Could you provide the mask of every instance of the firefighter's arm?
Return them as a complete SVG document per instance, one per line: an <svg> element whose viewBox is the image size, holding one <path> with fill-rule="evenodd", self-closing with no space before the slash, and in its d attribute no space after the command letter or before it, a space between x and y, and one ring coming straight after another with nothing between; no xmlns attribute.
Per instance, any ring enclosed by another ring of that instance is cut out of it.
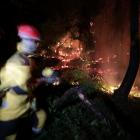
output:
<svg viewBox="0 0 140 140"><path fill-rule="evenodd" d="M1 84L1 88L6 88L15 86L19 86L24 89L25 88L26 90L26 83L28 79L29 79L31 75L30 74L30 70L28 66L20 65L17 64L12 62L13 63L9 62L11 63L6 63L6 64L1 70L0 74Z"/></svg>

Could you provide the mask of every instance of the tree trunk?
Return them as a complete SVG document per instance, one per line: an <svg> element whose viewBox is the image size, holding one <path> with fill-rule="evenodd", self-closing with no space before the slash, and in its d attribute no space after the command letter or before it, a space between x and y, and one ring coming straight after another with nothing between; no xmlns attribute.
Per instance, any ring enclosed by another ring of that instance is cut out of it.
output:
<svg viewBox="0 0 140 140"><path fill-rule="evenodd" d="M139 46L138 29L138 19L139 11L138 13L139 7L139 0L130 0L130 41L131 39L130 58L128 68L124 78L120 86L117 90L114 91L114 94L117 96L123 97L127 99L128 96L135 80L138 70L139 66Z"/></svg>

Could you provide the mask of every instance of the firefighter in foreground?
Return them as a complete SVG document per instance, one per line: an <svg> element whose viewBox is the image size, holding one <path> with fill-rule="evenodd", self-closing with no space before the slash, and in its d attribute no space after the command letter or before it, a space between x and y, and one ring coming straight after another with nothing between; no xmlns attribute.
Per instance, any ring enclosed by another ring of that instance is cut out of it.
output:
<svg viewBox="0 0 140 140"><path fill-rule="evenodd" d="M40 133L43 129L46 119L46 112L41 109L36 109L35 104L36 99L33 97L32 92L43 80L40 78L39 80L39 76L35 76L33 73L34 69L31 65L30 57L31 58L37 50L39 45L40 39L40 35L37 29L33 26L24 24L25 25L22 25L18 26L18 36L19 36L21 40L17 45L17 51L13 56L9 58L4 66L1 70L0 75L1 84L0 85L1 96L0 115L0 140L15 140L18 134L19 133L17 133L20 128L20 124L22 124L23 120L27 120L32 117L36 119L31 119L33 123L32 130L35 133ZM27 131L29 130L25 130L23 131Z"/></svg>

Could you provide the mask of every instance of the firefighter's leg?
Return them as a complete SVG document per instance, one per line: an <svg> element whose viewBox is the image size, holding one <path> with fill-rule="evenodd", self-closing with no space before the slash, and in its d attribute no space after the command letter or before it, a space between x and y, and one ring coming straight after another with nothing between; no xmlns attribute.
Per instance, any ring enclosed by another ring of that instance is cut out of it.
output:
<svg viewBox="0 0 140 140"><path fill-rule="evenodd" d="M16 137L17 129L18 120L13 120L11 121L0 121L0 140L15 140Z"/></svg>
<svg viewBox="0 0 140 140"><path fill-rule="evenodd" d="M46 112L42 109L41 109L37 111L36 111L34 115L36 115L34 117L35 119L33 120L35 120L33 125L32 130L34 134L38 134L42 132L44 126L47 118L47 116Z"/></svg>
<svg viewBox="0 0 140 140"><path fill-rule="evenodd" d="M5 140L16 140L16 134L12 134L12 135L6 137Z"/></svg>

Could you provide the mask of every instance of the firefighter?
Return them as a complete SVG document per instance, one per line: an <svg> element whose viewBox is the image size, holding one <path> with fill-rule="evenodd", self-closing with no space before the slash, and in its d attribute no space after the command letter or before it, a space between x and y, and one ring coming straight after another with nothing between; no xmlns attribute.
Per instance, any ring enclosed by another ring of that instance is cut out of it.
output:
<svg viewBox="0 0 140 140"><path fill-rule="evenodd" d="M44 126L46 119L46 112L40 109L36 109L35 103L36 99L32 96L32 91L40 82L39 78L36 80L32 80L30 79L35 79L32 74L33 68L32 68L30 59L32 55L34 55L37 50L39 46L40 40L40 34L39 32L34 26L26 24L23 24L18 26L18 35L20 38L20 42L17 43L17 49L16 53L9 58L6 63L3 67L0 72L0 81L1 79L0 89L1 93L2 93L0 97L2 100L0 107L0 140L15 140L17 136L20 125L23 120L29 120L30 116L33 116L33 118L36 118L36 122L33 124L32 131L35 133L40 133L42 130ZM35 82L31 84L31 81ZM31 113L34 112L36 113Z"/></svg>

